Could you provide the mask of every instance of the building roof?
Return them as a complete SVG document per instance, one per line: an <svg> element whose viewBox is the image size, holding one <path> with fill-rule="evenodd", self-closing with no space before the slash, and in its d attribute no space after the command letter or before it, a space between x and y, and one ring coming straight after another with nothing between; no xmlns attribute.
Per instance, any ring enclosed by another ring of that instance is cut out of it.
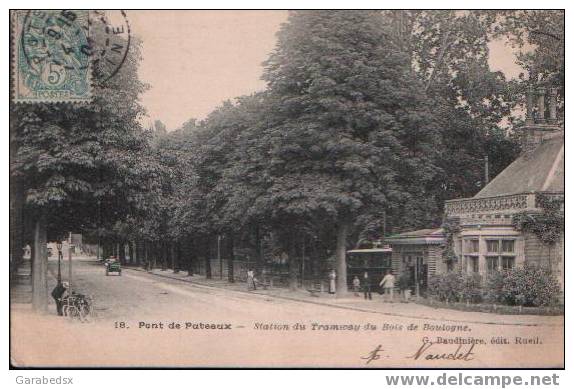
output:
<svg viewBox="0 0 574 389"><path fill-rule="evenodd" d="M347 253L388 253L392 252L392 248L388 247L384 247L382 248L362 249L358 249L348 250Z"/></svg>
<svg viewBox="0 0 574 389"><path fill-rule="evenodd" d="M531 152L523 154L512 163L480 191L474 198L482 198L530 192L546 191L553 192L564 192L564 142L563 131L555 136L542 142L538 147Z"/></svg>
<svg viewBox="0 0 574 389"><path fill-rule="evenodd" d="M386 242L393 245L408 244L440 244L444 243L444 232L442 228L434 229L423 229L414 231L410 231L391 236L385 239Z"/></svg>

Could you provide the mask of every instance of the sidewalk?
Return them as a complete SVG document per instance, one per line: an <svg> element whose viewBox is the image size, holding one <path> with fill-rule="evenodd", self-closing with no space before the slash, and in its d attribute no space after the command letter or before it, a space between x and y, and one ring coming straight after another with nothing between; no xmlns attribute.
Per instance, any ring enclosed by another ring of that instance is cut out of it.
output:
<svg viewBox="0 0 574 389"><path fill-rule="evenodd" d="M504 315L480 312L472 312L430 307L412 302L402 302L390 303L384 302L382 296L377 293L373 293L373 300L364 300L362 295L357 297L350 293L343 297L339 297L326 293L321 293L317 296L312 296L305 288L292 291L287 288L258 289L254 291L248 291L245 282L228 283L226 279L222 280L218 278L208 279L200 275L187 276L187 272L174 273L170 270L163 270L158 269L148 272L141 268L125 267L125 269L142 272L164 278L176 280L192 284L199 287L222 289L244 294L264 296L270 297L355 311L377 313L382 315L439 321L447 321L482 324L528 326L564 326L564 316L514 315Z"/></svg>

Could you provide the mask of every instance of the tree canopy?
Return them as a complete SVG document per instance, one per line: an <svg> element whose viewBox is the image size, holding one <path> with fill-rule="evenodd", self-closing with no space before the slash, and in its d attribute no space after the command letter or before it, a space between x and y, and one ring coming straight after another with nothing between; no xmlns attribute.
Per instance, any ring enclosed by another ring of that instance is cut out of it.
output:
<svg viewBox="0 0 574 389"><path fill-rule="evenodd" d="M25 210L32 219L46 219L52 240L71 230L110 242L134 242L145 255L192 268L201 254L208 273L210 248L215 237L227 239L226 257L234 257L234 244L251 246L261 265L264 245L270 244L286 255L293 285L299 276L301 256L318 258L312 271L320 272L333 265L344 280L346 249L366 240L374 241L391 232L441 225L444 199L473 196L485 184L484 165L488 157L492 177L506 167L520 151L512 127L520 122L521 90L534 79L563 89L564 70L563 53L564 30L563 13L556 11L369 11L323 10L319 11L293 11L277 35L277 45L263 65L266 90L225 102L203 120L191 118L178 129L170 132L159 118L146 130L140 124L144 110L138 99L147 86L138 79L137 69L141 59L138 42L133 43L124 66L105 85L95 86L93 103L86 105L11 105L11 176L21 182ZM516 60L530 76L508 81L503 73L489 69L489 43L503 38L517 48L531 49L517 53ZM192 253L182 259L181 251Z"/></svg>

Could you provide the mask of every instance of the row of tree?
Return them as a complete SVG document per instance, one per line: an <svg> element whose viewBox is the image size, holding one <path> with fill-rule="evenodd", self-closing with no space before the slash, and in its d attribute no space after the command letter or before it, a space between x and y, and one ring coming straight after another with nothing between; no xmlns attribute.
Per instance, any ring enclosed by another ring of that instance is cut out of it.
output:
<svg viewBox="0 0 574 389"><path fill-rule="evenodd" d="M159 121L151 131L142 129L137 120L142 111L137 98L146 88L136 77L140 58L137 44L117 76L97 90L93 104L86 107L26 105L12 107L12 177L24 199L28 241L35 237L34 274L45 274L46 230L56 237L69 229L80 232L111 249L129 241L137 259L192 271L200 259L209 278L213 244L224 237L223 256L232 259L237 246L251 247L257 269L262 269L267 247L286 256L291 286L296 287L301 271L301 257L314 257L317 273L326 258L334 255L339 291L346 290L346 248L406 229L440 225L444 199L472 196L484 183L484 160L487 155L494 175L516 157L518 144L502 123L514 124L513 111L522 103L517 92L526 80L507 81L502 73L489 70L488 44L494 39L507 36L516 45L530 44L535 50L518 58L526 70L544 75L543 80L563 87L563 63L544 57L563 36L563 13L546 11L480 12L428 11L293 11L279 32L277 46L263 66L267 90L226 102L202 121L190 120L177 130L168 133ZM34 301L39 308L45 300L45 279L38 276ZM234 281L233 260L228 260L228 280Z"/></svg>

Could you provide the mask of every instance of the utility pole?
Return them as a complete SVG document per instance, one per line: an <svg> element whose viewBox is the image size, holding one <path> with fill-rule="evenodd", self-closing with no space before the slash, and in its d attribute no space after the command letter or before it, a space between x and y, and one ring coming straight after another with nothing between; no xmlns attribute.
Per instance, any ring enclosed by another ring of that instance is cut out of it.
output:
<svg viewBox="0 0 574 389"><path fill-rule="evenodd" d="M58 285L61 285L62 281L61 267L61 263L63 259L62 246L62 241L60 241L56 243L56 244L58 252L58 266L57 281Z"/></svg>
<svg viewBox="0 0 574 389"><path fill-rule="evenodd" d="M217 237L217 256L219 264L220 270L220 279L223 279L223 265L221 257L221 250L220 245L221 239L221 235L218 234Z"/></svg>
<svg viewBox="0 0 574 389"><path fill-rule="evenodd" d="M69 232L68 245L68 255L69 265L68 269L69 273L68 275L69 281L69 292L71 296L72 290L72 232Z"/></svg>
<svg viewBox="0 0 574 389"><path fill-rule="evenodd" d="M301 265L301 288L304 284L305 270L305 236L303 233L302 240L302 246Z"/></svg>
<svg viewBox="0 0 574 389"><path fill-rule="evenodd" d="M44 216L42 214L35 223L34 234L33 260L32 265L32 304L34 311L43 313L47 311L48 304L47 277L47 246L46 223Z"/></svg>
<svg viewBox="0 0 574 389"><path fill-rule="evenodd" d="M418 277L419 276L418 271L419 273L419 264L418 257L415 257L415 291L417 299L420 297L420 289Z"/></svg>

